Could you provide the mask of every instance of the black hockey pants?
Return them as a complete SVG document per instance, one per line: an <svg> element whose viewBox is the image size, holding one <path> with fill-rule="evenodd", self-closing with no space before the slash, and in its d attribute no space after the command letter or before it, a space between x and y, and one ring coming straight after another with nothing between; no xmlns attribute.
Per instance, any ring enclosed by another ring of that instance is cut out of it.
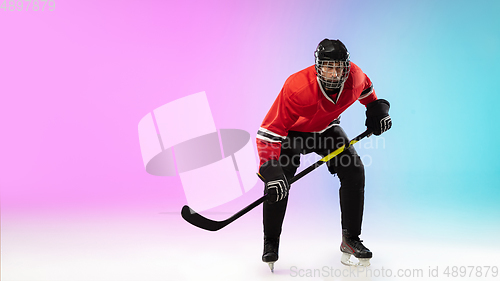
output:
<svg viewBox="0 0 500 281"><path fill-rule="evenodd" d="M364 167L360 158L352 146L348 150L341 153L327 163L330 173L337 174L340 181L340 186L339 193L341 212L341 223L342 229L346 229L353 235L359 235L361 231L364 201L364 186L365 182ZM343 129L339 126L334 126L322 133L309 133L290 131L285 141L282 142L281 154L279 160L287 179L291 179L295 175L296 171L300 164L300 154L306 154L314 152L323 157L349 141L347 136ZM271 238L277 238L281 235L282 227L287 205L288 196L285 199L273 204L264 202L263 207L263 215L264 235Z"/></svg>

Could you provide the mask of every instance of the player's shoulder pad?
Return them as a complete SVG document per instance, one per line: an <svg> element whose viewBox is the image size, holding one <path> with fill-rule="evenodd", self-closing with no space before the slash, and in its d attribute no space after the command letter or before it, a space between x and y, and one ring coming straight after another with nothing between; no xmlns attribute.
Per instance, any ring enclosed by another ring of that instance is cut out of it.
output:
<svg viewBox="0 0 500 281"><path fill-rule="evenodd" d="M295 73L288 77L283 87L285 95L294 103L298 105L306 106L310 104L315 104L314 95L314 90L317 86L317 82L315 69L314 65Z"/></svg>
<svg viewBox="0 0 500 281"><path fill-rule="evenodd" d="M350 75L352 75L356 77L357 76L364 74L360 67L354 63L352 62L351 61L350 71Z"/></svg>
<svg viewBox="0 0 500 281"><path fill-rule="evenodd" d="M350 75L350 84L354 87L361 86L367 83L367 78L366 74L362 71L360 67L355 64L351 62Z"/></svg>

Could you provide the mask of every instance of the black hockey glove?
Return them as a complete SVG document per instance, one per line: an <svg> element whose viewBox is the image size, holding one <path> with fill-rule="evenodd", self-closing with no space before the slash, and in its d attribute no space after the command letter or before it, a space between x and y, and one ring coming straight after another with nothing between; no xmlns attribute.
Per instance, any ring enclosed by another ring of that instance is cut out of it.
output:
<svg viewBox="0 0 500 281"><path fill-rule="evenodd" d="M365 126L372 131L374 135L379 135L386 131L390 129L392 125L392 120L388 113L389 111L390 105L388 101L383 99L379 99L372 102L367 105L366 115L366 119Z"/></svg>
<svg viewBox="0 0 500 281"><path fill-rule="evenodd" d="M275 203L283 199L288 195L289 189L289 185L286 178L283 173L282 169L278 161L273 159L266 162L261 166L259 170L259 174L263 177L265 184L265 189L264 193L267 194L267 202L271 204Z"/></svg>

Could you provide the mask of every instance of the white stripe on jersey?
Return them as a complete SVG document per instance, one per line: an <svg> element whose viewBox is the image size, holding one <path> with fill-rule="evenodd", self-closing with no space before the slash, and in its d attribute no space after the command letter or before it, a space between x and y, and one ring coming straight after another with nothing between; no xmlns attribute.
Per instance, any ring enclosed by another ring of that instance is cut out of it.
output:
<svg viewBox="0 0 500 281"><path fill-rule="evenodd" d="M260 127L259 130L260 131L264 133L270 134L270 135L284 139L287 137L285 136L283 136L268 130L264 128Z"/></svg>
<svg viewBox="0 0 500 281"><path fill-rule="evenodd" d="M369 96L373 93L373 85L371 85L370 88L371 88L369 92L364 95L361 96L357 99L359 100L363 99Z"/></svg>
<svg viewBox="0 0 500 281"><path fill-rule="evenodd" d="M271 139L258 134L257 133L256 138L269 142L276 143L281 143L282 141L273 140Z"/></svg>

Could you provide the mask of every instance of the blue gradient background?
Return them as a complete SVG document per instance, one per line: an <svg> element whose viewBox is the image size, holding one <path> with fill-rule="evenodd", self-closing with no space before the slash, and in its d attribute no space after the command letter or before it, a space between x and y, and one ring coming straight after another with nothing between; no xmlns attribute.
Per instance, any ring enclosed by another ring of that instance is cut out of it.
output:
<svg viewBox="0 0 500 281"><path fill-rule="evenodd" d="M149 233L139 237L171 238L224 239L200 231L183 222L178 213L186 200L178 177L165 178L148 175L144 170L138 142L137 123L146 113L170 101L205 90L217 128L241 128L254 134L289 74L313 64L313 50L322 38L339 38L347 45L353 59L373 81L377 95L390 101L393 128L378 139L371 137L356 146L366 163L366 194L364 234L369 237L412 237L423 240L438 238L450 241L458 248L473 242L478 236L497 237L500 233L499 148L497 144L500 96L497 84L500 64L500 2L496 1L209 1L127 1L58 1L54 12L0 11L0 29L2 36L1 92L3 101L0 112L3 134L1 145L2 276L15 276L14 267L23 257L10 254L18 249L11 245L36 246L38 239L17 235L22 233L59 230L69 235L84 226L106 227L131 235L144 228ZM338 181L324 169L319 169L293 186L285 228L286 233L311 233L323 231L337 240L339 227ZM249 238L261 236L260 208L225 229L221 233L245 232ZM342 116L342 126L352 138L364 130L364 107L357 102ZM232 213L261 195L260 184L244 197L217 210ZM74 226L75 221L83 222L79 227Z"/></svg>

